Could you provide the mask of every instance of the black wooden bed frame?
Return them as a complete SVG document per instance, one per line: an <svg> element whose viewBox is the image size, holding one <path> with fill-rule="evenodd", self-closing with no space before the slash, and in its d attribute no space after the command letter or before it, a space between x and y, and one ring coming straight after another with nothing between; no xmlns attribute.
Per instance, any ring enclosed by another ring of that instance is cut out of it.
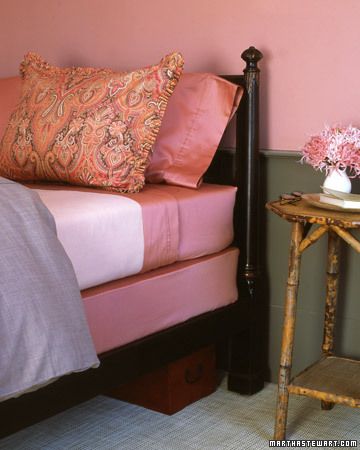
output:
<svg viewBox="0 0 360 450"><path fill-rule="evenodd" d="M236 149L219 149L205 177L206 182L237 185L238 189L234 218L235 230L235 245L241 249L237 277L239 299L233 304L191 319L186 322L144 338L107 353L100 355L101 364L98 369L69 375L37 391L0 403L0 437L7 435L83 401L128 381L137 376L151 371L207 345L216 344L218 366L228 372L228 389L244 394L253 394L263 387L264 377L264 343L261 320L265 305L261 293L261 277L259 265L259 164L258 138L259 71L257 63L263 56L256 48L250 47L241 55L246 63L243 76L232 75L225 78L244 87L244 93L236 120Z"/></svg>

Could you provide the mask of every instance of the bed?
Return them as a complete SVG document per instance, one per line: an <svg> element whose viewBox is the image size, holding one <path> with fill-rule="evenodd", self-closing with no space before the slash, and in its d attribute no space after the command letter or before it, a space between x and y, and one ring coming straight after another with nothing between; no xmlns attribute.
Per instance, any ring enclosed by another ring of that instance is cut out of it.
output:
<svg viewBox="0 0 360 450"><path fill-rule="evenodd" d="M264 301L261 297L261 274L259 264L259 182L258 121L259 70L257 64L263 55L252 46L241 54L246 64L243 75L230 75L222 78L243 88L240 105L228 127L236 149L220 144L203 178L194 180L189 169L182 187L175 180L178 174L170 173L171 180L164 180L161 166L164 161L155 161L144 187L137 193L138 180L134 175L135 191L131 193L101 191L87 187L40 184L23 182L28 190L36 193L55 218L58 235L72 262L79 284L86 318L100 362L98 368L68 375L40 389L0 403L1 435L5 435L151 371L212 343L217 347L217 366L227 372L229 389L245 394L252 394L262 388L264 380L264 348L262 324ZM108 212L108 226L101 217L100 224L90 225L82 219L88 215L96 216L99 209ZM99 253L93 256L93 229L102 229ZM126 245L116 247L118 235L105 235L108 229L127 236ZM116 206L120 200L126 204L126 220L116 215ZM67 230L74 227L73 217L77 218L75 235L67 235ZM76 260L79 253L88 264L85 268ZM137 230L144 229L144 242L139 242ZM117 258L119 254L130 263L130 268ZM60 205L66 205L69 214L65 217ZM141 209L141 220L137 219L136 212ZM196 156L190 167L198 164ZM111 252L113 258L110 263L107 258ZM16 180L15 172L8 173ZM133 214L135 222L128 222ZM70 226L67 217L72 217ZM110 266L111 274L106 271Z"/></svg>

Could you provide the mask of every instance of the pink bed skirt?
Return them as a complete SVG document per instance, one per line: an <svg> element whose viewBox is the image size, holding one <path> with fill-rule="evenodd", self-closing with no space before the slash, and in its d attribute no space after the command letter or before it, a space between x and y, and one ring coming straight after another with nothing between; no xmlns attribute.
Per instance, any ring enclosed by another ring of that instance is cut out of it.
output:
<svg viewBox="0 0 360 450"><path fill-rule="evenodd" d="M199 258L195 260L175 263L169 266L109 283L82 291L86 315L98 355L105 352L159 331L183 322L198 315L233 303L237 298L236 274L238 255L238 249L230 248L214 255Z"/></svg>

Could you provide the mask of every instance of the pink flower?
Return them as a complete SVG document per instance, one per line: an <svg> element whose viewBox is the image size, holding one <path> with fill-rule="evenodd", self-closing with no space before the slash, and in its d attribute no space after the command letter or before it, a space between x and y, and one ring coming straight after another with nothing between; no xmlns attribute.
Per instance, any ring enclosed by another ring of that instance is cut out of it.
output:
<svg viewBox="0 0 360 450"><path fill-rule="evenodd" d="M360 129L351 126L345 127L334 126L332 127L327 127L318 135L312 136L302 149L302 157L301 161L310 164L317 170L328 172L333 168L343 170L348 169L350 175L354 177L360 176Z"/></svg>

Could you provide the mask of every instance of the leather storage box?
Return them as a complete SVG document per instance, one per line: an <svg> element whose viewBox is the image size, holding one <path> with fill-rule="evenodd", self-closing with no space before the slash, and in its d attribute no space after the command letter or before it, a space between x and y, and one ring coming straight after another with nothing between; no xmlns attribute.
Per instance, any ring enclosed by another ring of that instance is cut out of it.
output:
<svg viewBox="0 0 360 450"><path fill-rule="evenodd" d="M217 381L215 363L215 350L213 346L202 349L167 365L117 388L110 393L111 396L132 403L166 414L170 415L182 409L186 406L214 392L216 388Z"/></svg>

